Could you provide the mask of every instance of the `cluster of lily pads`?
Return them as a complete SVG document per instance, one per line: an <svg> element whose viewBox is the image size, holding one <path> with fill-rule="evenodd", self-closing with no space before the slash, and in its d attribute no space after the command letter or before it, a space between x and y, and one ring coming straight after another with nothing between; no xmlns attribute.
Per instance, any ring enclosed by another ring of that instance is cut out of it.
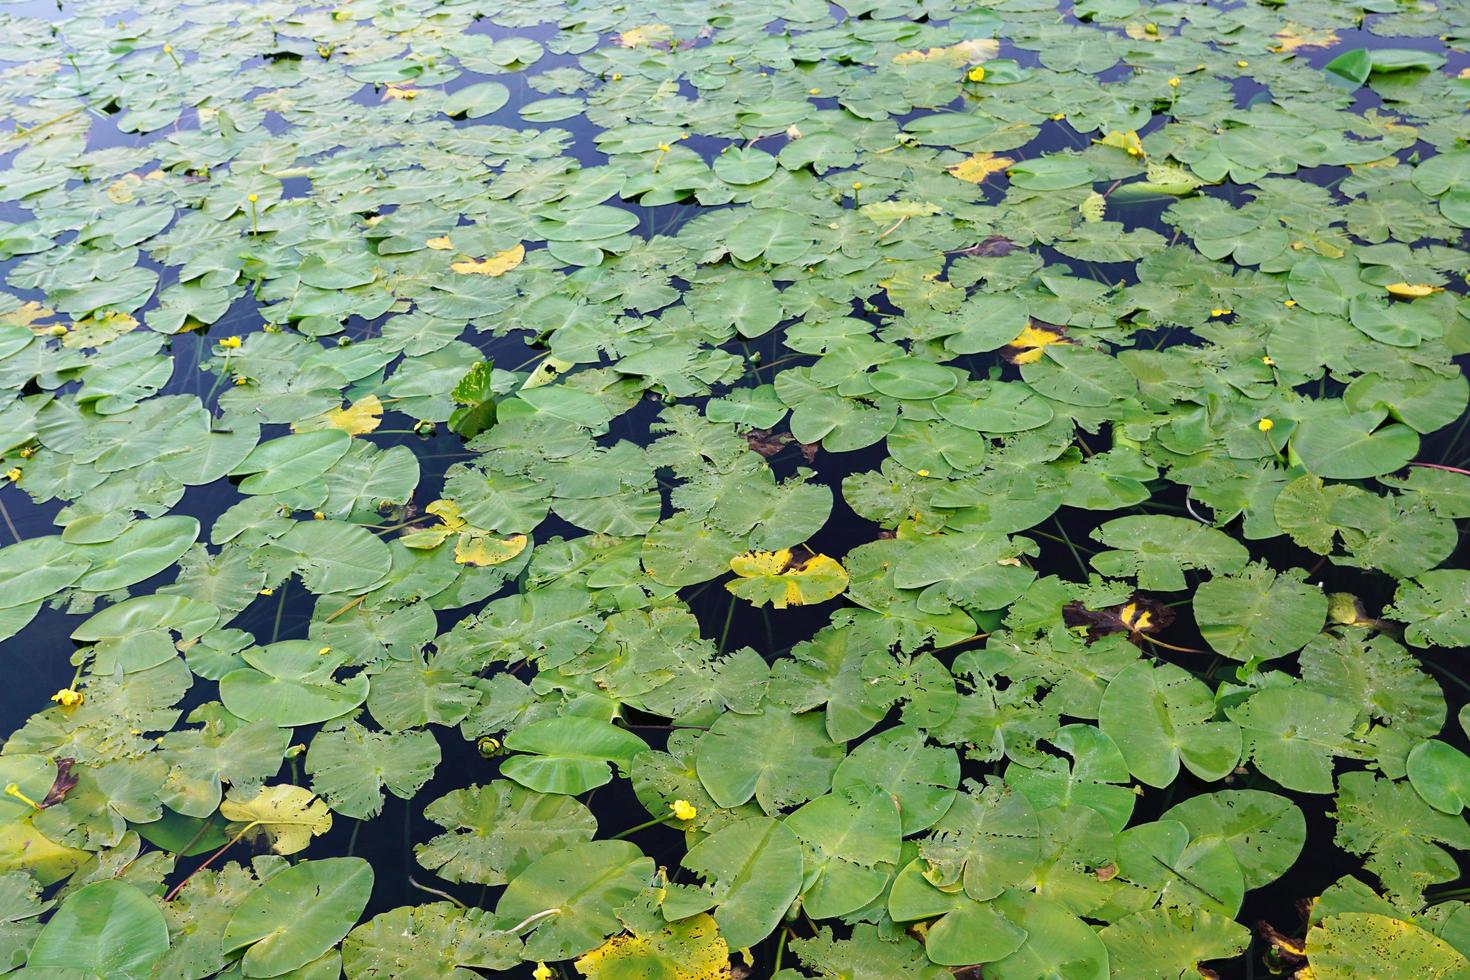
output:
<svg viewBox="0 0 1470 980"><path fill-rule="evenodd" d="M1443 650L1470 646L1470 568L1456 558L1470 479L1420 442L1466 418L1470 199L1470 32L1457 4L1409 0L1258 0L1230 5L1098 0L353 0L332 8L291 0L95 0L58 12L0 8L0 500L11 542L0 550L0 630L8 649L34 648L46 615L66 617L75 678L7 737L0 766L0 973L39 977L327 977L942 978L976 965L988 980L1182 977L1251 964L1308 978L1470 977L1470 909L1452 888L1470 841L1467 679ZM421 895L321 837L345 817L372 829L391 793L443 831L412 842ZM1302 919L1248 930L1250 894L1315 861L1331 880ZM476 744L476 766L444 773L443 745ZM288 595L309 620L281 628Z"/></svg>

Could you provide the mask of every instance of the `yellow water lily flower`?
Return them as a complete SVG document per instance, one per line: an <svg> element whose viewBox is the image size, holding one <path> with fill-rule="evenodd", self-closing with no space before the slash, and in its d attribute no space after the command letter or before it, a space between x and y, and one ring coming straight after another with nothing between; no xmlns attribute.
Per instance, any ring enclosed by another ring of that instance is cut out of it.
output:
<svg viewBox="0 0 1470 980"><path fill-rule="evenodd" d="M916 471L916 474L920 477L927 477L931 474L927 469L921 468Z"/></svg>
<svg viewBox="0 0 1470 980"><path fill-rule="evenodd" d="M814 96L819 95L821 90L819 88L813 87L808 90L809 95L813 95Z"/></svg>
<svg viewBox="0 0 1470 980"><path fill-rule="evenodd" d="M1283 301L1283 305L1288 308L1296 307L1297 303L1294 299L1287 299Z"/></svg>
<svg viewBox="0 0 1470 980"><path fill-rule="evenodd" d="M986 72L983 66L976 65L968 70L967 75L967 79L972 82L980 82L984 80Z"/></svg>
<svg viewBox="0 0 1470 980"><path fill-rule="evenodd" d="M623 76L619 73L614 73L611 77L614 82L622 80Z"/></svg>
<svg viewBox="0 0 1470 980"><path fill-rule="evenodd" d="M165 43L162 48L163 53L168 54L172 54L174 49L171 44Z"/></svg>
<svg viewBox="0 0 1470 980"><path fill-rule="evenodd" d="M70 688L63 688L51 696L50 700L59 704L64 708L71 708L82 704L84 700L84 693Z"/></svg>
<svg viewBox="0 0 1470 980"><path fill-rule="evenodd" d="M853 182L851 186L852 190L857 191L861 190L863 185L860 181L856 182Z"/></svg>
<svg viewBox="0 0 1470 980"><path fill-rule="evenodd" d="M1169 78L1167 83L1169 87L1177 89L1180 83L1180 79L1177 76Z"/></svg>
<svg viewBox="0 0 1470 980"><path fill-rule="evenodd" d="M22 475L22 471L18 468L12 467L5 472L6 478L12 483L18 483Z"/></svg>
<svg viewBox="0 0 1470 980"><path fill-rule="evenodd" d="M1245 68L1249 66L1249 62L1245 60L1238 60L1236 63L1236 67L1241 68Z"/></svg>
<svg viewBox="0 0 1470 980"><path fill-rule="evenodd" d="M669 805L672 812L676 819L683 821L692 820L697 816L697 808L687 800L679 799Z"/></svg>
<svg viewBox="0 0 1470 980"><path fill-rule="evenodd" d="M1267 417L1259 420L1257 424L1258 430L1262 432L1269 432L1274 426L1274 422L1271 418Z"/></svg>
<svg viewBox="0 0 1470 980"><path fill-rule="evenodd" d="M224 349L231 350L240 348L242 344L242 338L236 335L234 335L224 338L219 341L219 346Z"/></svg>
<svg viewBox="0 0 1470 980"><path fill-rule="evenodd" d="M1210 310L1210 317L1221 317L1233 314L1233 310L1226 308L1218 308Z"/></svg>
<svg viewBox="0 0 1470 980"><path fill-rule="evenodd" d="M254 204L258 202L258 195L254 193L247 194L247 203Z"/></svg>
<svg viewBox="0 0 1470 980"><path fill-rule="evenodd" d="M268 597L272 595L274 590L271 588L267 587L259 590L258 594L262 596L266 596Z"/></svg>
<svg viewBox="0 0 1470 980"><path fill-rule="evenodd" d="M553 971L543 962L538 961L535 969L533 973L534 980L550 980L554 975Z"/></svg>
<svg viewBox="0 0 1470 980"><path fill-rule="evenodd" d="M1270 367L1275 365L1275 360L1268 355L1262 357L1262 363L1266 366Z"/></svg>

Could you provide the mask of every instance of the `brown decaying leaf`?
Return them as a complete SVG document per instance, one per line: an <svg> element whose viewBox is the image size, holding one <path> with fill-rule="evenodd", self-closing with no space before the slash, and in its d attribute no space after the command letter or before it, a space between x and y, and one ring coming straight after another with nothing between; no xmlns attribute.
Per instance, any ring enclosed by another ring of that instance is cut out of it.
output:
<svg viewBox="0 0 1470 980"><path fill-rule="evenodd" d="M1068 602L1062 609L1064 623L1069 628L1086 626L1088 642L1116 633L1125 633L1136 639L1141 634L1154 634L1168 627L1174 620L1173 610L1154 599L1135 595L1125 604L1090 611L1079 601Z"/></svg>
<svg viewBox="0 0 1470 980"><path fill-rule="evenodd" d="M52 786L39 805L42 809L56 805L64 801L67 794L78 783L78 776L70 772L76 760L69 758L59 758L56 760L57 772Z"/></svg>
<svg viewBox="0 0 1470 980"><path fill-rule="evenodd" d="M973 257L1003 257L1008 255L1015 249L1015 244L1003 235L993 234L976 244L964 249L958 250L955 254Z"/></svg>

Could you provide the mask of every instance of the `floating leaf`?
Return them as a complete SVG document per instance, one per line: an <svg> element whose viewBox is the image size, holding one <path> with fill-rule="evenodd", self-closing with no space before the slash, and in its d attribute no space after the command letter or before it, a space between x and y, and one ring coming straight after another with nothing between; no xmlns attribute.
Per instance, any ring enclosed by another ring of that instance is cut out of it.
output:
<svg viewBox="0 0 1470 980"><path fill-rule="evenodd" d="M499 277L519 266L524 259L525 249L523 244L519 243L509 248L482 259L465 259L451 263L451 268L454 272L464 275L476 275L490 277Z"/></svg>
<svg viewBox="0 0 1470 980"><path fill-rule="evenodd" d="M260 787L254 795L246 799L227 798L220 806L220 813L225 819L242 826L234 832L258 830L270 839L272 850L279 854L291 854L305 849L313 837L323 834L331 827L332 817L327 805L307 789L288 784Z"/></svg>
<svg viewBox="0 0 1470 980"><path fill-rule="evenodd" d="M846 571L838 562L824 555L811 555L806 558L795 558L789 548L773 552L751 552L731 558L730 567L740 578L726 584L727 589L733 594L749 600L759 607L768 602L778 609L822 602L841 594L847 587L848 579Z"/></svg>
<svg viewBox="0 0 1470 980"><path fill-rule="evenodd" d="M159 907L139 888L118 880L104 880L88 884L69 895L36 938L27 961L27 972L47 969L95 977L141 978L149 976L154 963L169 949L169 933Z"/></svg>
<svg viewBox="0 0 1470 980"><path fill-rule="evenodd" d="M374 880L373 869L363 857L342 857L301 862L269 878L238 906L225 928L221 946L226 955L245 949L241 965L245 976L270 977L303 967L332 948L349 932L367 904Z"/></svg>

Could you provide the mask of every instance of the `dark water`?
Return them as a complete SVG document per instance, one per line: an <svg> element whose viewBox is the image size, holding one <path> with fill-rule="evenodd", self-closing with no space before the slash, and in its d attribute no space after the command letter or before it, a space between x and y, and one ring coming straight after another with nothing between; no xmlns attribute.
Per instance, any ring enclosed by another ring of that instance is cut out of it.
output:
<svg viewBox="0 0 1470 980"><path fill-rule="evenodd" d="M477 885L453 886L416 865L411 848L440 831L420 813L424 804L458 787L494 780L498 770L455 730L432 725L444 758L433 779L409 802L388 794L383 814L367 825L339 815L331 832L311 846L311 857L356 853L372 861L377 883L365 917L402 905L435 900L413 883L453 894L467 904L493 905L494 892ZM72 679L70 632L86 617L44 607L32 623L5 645L6 689L0 700L0 731L12 732ZM1332 845L1334 825L1325 812L1331 798L1294 796L1308 817L1308 849L1286 876L1247 895L1239 920L1248 925L1259 919L1294 932L1300 899L1317 894L1360 861ZM682 592L707 637L725 637L724 649L751 646L770 658L809 637L828 621L833 604L787 609L778 622L711 583ZM815 479L833 488L833 514L810 545L820 553L840 555L873 538L875 526L852 512L840 491L845 475L875 468L886 455L881 443L864 451L822 456ZM607 162L593 141L600 131L581 115L540 127L519 118L519 107L544 96L527 87L524 75L487 76L464 70L444 86L450 92L494 77L511 88L511 100L496 113L457 125L563 129L573 136L567 154L589 168ZM1254 558L1266 558L1273 566L1310 568L1312 583L1358 595L1372 611L1392 600L1393 580L1331 563L1280 538L1248 543ZM380 448L406 444L419 460L422 475L414 498L421 502L439 497L445 470L472 455L444 426L428 437L412 433L413 419L389 411L371 439ZM260 643L306 637L316 598L289 583L270 597L259 596L230 625L251 632ZM200 335L173 337L174 376L160 394L211 393L216 379L197 367L210 343ZM53 520L63 503L32 504L20 494L6 494L0 544L55 532ZM595 791L603 838L646 819L625 779ZM1463 652L1432 649L1415 652L1442 684L1453 717L1470 693L1470 673L1459 660ZM195 516L206 527L240 498L226 480L214 485L188 488L173 513ZM1316 66L1353 47L1417 47L1444 52L1433 39L1380 37L1364 30L1339 30L1342 43L1332 50L1299 52ZM1068 539L1086 558L1092 530L1118 514L1067 509L1038 529ZM1134 823L1151 820L1185 796L1219 789L1183 773L1167 791L1146 790L1135 811ZM1419 459L1461 466L1470 463L1464 420L1424 440ZM703 208L693 204L645 208L624 202L641 219L635 235L669 234ZM673 872L683 851L683 833L656 826L632 837L649 856ZM661 403L649 399L613 421L608 437L644 443ZM513 369L537 356L520 339L465 336L501 367ZM89 149L144 146L157 136L121 132L114 117L93 119ZM210 329L211 335L248 334L262 326L257 307L247 294ZM1114 205L1128 225L1174 234L1159 218L1171 199ZM32 1L0 8L10 14L59 21L89 11L89 5ZM1043 249L1048 264L1069 263L1077 274L1119 282L1132 266L1095 266ZM746 343L768 365L802 363L781 346L782 329ZM1026 156L1074 146L1078 137L1061 125L1044 125ZM552 23L510 31L480 20L470 32L548 41L558 30ZM1183 489L1159 482L1159 493L1139 510L1185 514ZM1185 599L1171 634L1183 645L1204 647ZM583 533L552 516L538 528L537 543ZM1220 970L1224 976L1252 976L1261 971L1258 950ZM1066 551L1044 551L1041 574L1086 575L1068 560L1046 564ZM778 481L805 461L790 447L770 462ZM696 136L684 144L712 162L726 141ZM491 600L437 614L441 634ZM352 318L343 333L354 340L374 336L382 323ZM1235 91L1240 106L1270 95L1261 86L1243 79ZM1348 174L1344 168L1321 168L1309 178L1330 188ZM577 63L577 56L546 52L536 71ZM197 680L184 708L213 698L213 685ZM1034 66L1038 55L1005 43L1000 55ZM132 588L144 595L173 581L172 569ZM662 748L667 732L657 725L636 730L654 748ZM0 220L21 221L29 215L15 203L0 203ZM177 272L146 260L140 263L161 274L160 290L172 284ZM1357 94L1356 112L1381 103L1366 86ZM303 784L299 758L284 764L281 776ZM1470 567L1464 539L1445 567ZM305 177L286 181L286 197L302 196L308 189ZM970 358L971 373L982 377L996 356ZM376 105L380 90L365 84L354 99ZM1470 63L1465 53L1448 52L1452 75ZM1232 199L1241 188L1227 184L1200 190ZM1257 775L1226 784L1278 789ZM1440 737L1470 748L1452 723ZM760 144L774 154L786 140L777 135ZM761 957L751 975L768 976L772 965ZM241 843L230 855L243 860L247 846ZM0 274L8 273L18 260L0 263ZM187 872L199 859L185 859L180 869ZM305 743L309 730L298 730L295 741ZM44 297L15 289L23 300Z"/></svg>

